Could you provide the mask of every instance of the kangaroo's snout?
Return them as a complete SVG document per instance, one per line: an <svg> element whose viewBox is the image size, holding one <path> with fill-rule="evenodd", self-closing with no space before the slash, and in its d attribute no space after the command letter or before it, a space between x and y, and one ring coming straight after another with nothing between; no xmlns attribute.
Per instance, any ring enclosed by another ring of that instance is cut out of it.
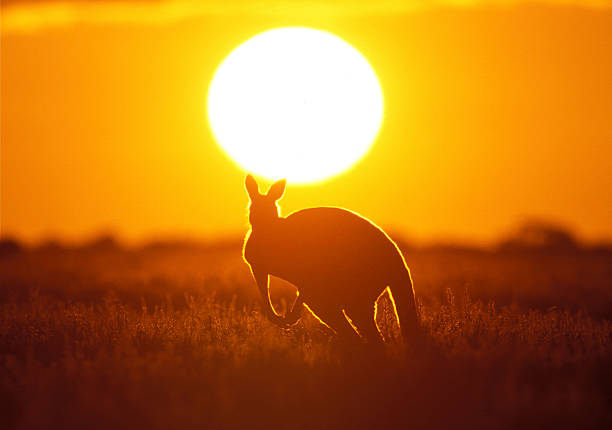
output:
<svg viewBox="0 0 612 430"><path fill-rule="evenodd" d="M252 226L259 225L264 225L279 219L280 216L277 201L283 196L286 185L286 180L280 180L272 184L267 194L260 194L258 184L250 173L245 180L245 187L250 198L249 213L249 221Z"/></svg>

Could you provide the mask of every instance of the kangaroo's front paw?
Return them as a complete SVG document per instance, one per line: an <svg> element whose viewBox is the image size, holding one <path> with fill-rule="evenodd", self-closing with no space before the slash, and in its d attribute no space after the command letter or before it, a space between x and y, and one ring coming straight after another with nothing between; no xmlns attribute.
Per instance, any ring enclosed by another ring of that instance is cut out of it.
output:
<svg viewBox="0 0 612 430"><path fill-rule="evenodd" d="M286 318L282 317L279 317L278 320L274 321L275 324L279 327L283 329L290 329L292 326L293 325L289 323Z"/></svg>
<svg viewBox="0 0 612 430"><path fill-rule="evenodd" d="M289 328L289 325L284 317L276 314L267 314L267 319L272 323L277 326L281 328Z"/></svg>

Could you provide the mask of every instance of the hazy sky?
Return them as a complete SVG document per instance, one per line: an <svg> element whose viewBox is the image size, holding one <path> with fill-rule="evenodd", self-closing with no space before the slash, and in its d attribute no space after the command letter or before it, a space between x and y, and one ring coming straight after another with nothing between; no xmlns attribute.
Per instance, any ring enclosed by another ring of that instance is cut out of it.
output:
<svg viewBox="0 0 612 430"><path fill-rule="evenodd" d="M115 231L125 238L138 240L157 235L184 235L211 236L245 230L247 197L242 188L244 173L214 144L205 118L205 93L216 67L233 48L255 34L275 27L301 25L331 31L359 49L375 68L383 86L386 112L382 131L370 154L350 171L323 184L290 188L282 203L284 213L314 205L337 205L350 208L393 230L422 239L446 237L487 242L529 215L554 220L571 226L586 239L612 238L612 7L605 1L550 1L537 4L506 1L419 1L406 8L403 2L343 2L331 8L323 2L300 2L296 7L277 2L162 2L64 3L3 1L2 28L1 233L31 240L52 236L78 240L105 230Z"/></svg>

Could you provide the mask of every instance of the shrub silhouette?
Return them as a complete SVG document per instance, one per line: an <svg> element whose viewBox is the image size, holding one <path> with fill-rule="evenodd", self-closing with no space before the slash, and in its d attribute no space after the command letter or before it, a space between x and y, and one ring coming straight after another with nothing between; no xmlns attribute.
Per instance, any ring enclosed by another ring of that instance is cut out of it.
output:
<svg viewBox="0 0 612 430"><path fill-rule="evenodd" d="M285 327L297 321L304 305L343 339L356 338L359 334L369 342L379 342L383 339L375 320L377 299L388 289L397 315L404 340L414 342L419 338L419 332L413 287L409 270L396 244L378 227L368 220L348 210L332 207L319 207L300 210L291 214L285 218L280 216L277 202L284 193L286 181L282 180L273 184L267 194L260 194L254 177L247 175L245 184L250 200L249 219L251 226L244 248L244 258L250 266L262 296L266 315L274 323ZM298 287L298 297L292 309L283 317L276 312L270 300L269 285L269 274L283 279Z"/></svg>
<svg viewBox="0 0 612 430"><path fill-rule="evenodd" d="M499 246L500 250L505 251L517 251L538 250L560 252L570 252L575 251L580 247L572 233L565 228L549 222L531 219L523 223L506 239L501 242Z"/></svg>
<svg viewBox="0 0 612 430"><path fill-rule="evenodd" d="M0 241L0 257L12 255L19 253L22 249L21 245L15 239L9 238L5 238Z"/></svg>

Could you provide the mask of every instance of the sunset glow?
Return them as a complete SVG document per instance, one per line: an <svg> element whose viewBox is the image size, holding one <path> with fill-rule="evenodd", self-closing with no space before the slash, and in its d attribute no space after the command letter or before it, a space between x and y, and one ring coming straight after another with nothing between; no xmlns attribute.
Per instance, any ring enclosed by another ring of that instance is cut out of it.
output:
<svg viewBox="0 0 612 430"><path fill-rule="evenodd" d="M271 179L283 178L300 183L322 180L348 169L368 151L379 130L383 115L383 100L381 87L373 70L364 57L354 48L339 38L326 32L300 27L271 30L253 37L230 53L217 70L210 87L208 97L208 118L217 141L232 159L246 170Z"/></svg>
<svg viewBox="0 0 612 430"><path fill-rule="evenodd" d="M367 154L346 170L334 161L334 156L359 157L329 143L330 160L335 177L322 180L288 178L290 191L281 203L283 214L315 205L338 205L375 219L380 225L417 240L457 240L490 244L526 218L552 220L566 226L588 241L611 240L610 208L612 204L611 142L612 9L597 1L555 0L530 4L517 1L331 2L221 1L87 2L9 0L2 3L2 91L0 175L1 191L0 235L34 243L54 238L79 242L108 231L134 243L151 237L180 235L213 238L243 231L245 199L241 187L250 164L243 164L214 136L207 113L208 93L221 65L244 43L268 30L295 27L323 30L328 38L341 37L340 43L373 70L384 92L384 121L375 138L363 143ZM258 178L264 189L287 172L266 169L280 168L279 151L262 160ZM248 150L255 148L253 139L240 140ZM322 175L325 166L316 164L311 172ZM226 121L241 124L232 113ZM247 133L243 122L235 132ZM313 138L308 145L324 142Z"/></svg>

